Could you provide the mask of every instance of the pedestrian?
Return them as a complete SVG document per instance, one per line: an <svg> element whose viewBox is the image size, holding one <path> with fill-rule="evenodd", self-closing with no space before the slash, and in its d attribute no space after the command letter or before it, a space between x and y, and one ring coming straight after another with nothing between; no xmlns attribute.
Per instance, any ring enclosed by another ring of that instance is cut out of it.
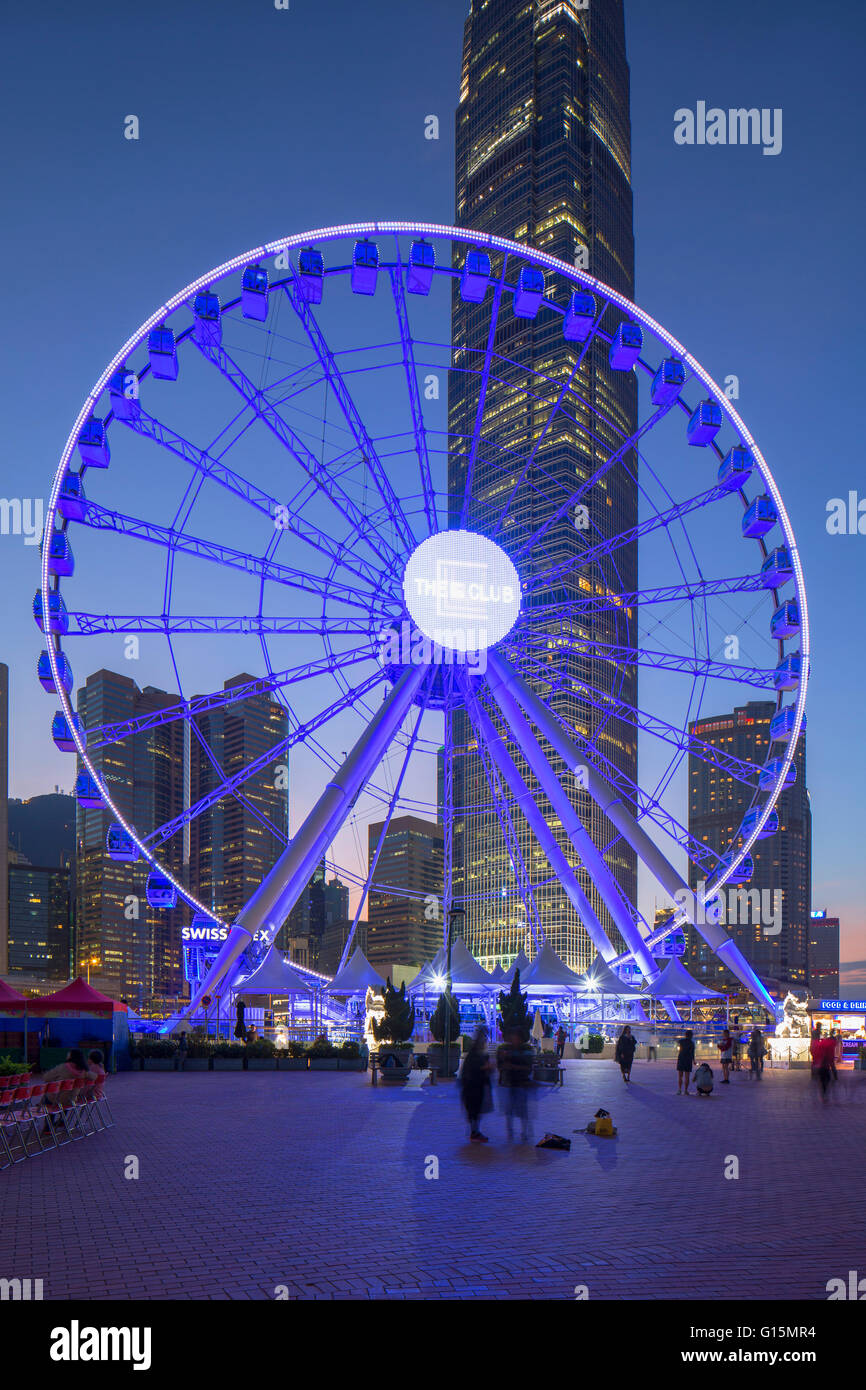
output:
<svg viewBox="0 0 866 1390"><path fill-rule="evenodd" d="M750 1036L748 1050L751 1071L758 1081L762 1079L763 1064L765 1052L765 1042L763 1034L759 1028L754 1027Z"/></svg>
<svg viewBox="0 0 866 1390"><path fill-rule="evenodd" d="M530 1142L528 1110L529 1090L531 1085L532 1055L531 1050L520 1029L515 1027L508 1037L502 1057L501 1080L505 1089L507 1138L513 1140L513 1124L515 1117L521 1121L522 1142Z"/></svg>
<svg viewBox="0 0 866 1390"><path fill-rule="evenodd" d="M659 1036L657 1028L653 1025L648 1038L647 1047L647 1060L657 1061L658 1057Z"/></svg>
<svg viewBox="0 0 866 1390"><path fill-rule="evenodd" d="M482 1113L487 1113L493 1106L489 1103L491 1066L487 1046L488 1036L486 1028L482 1024L476 1031L463 1062L460 1078L461 1096L469 1124L471 1142L486 1143L489 1139L480 1131L479 1120Z"/></svg>
<svg viewBox="0 0 866 1390"><path fill-rule="evenodd" d="M630 1025L625 1025L617 1041L615 1051L615 1059L619 1065L624 1083L629 1083L636 1045L636 1040L632 1033Z"/></svg>
<svg viewBox="0 0 866 1390"><path fill-rule="evenodd" d="M556 1055L558 1060L562 1061L564 1053L564 1047L567 1040L567 1034L561 1023L556 1034Z"/></svg>
<svg viewBox="0 0 866 1390"><path fill-rule="evenodd" d="M696 1069L694 1075L694 1081L696 1088L697 1094L704 1096L709 1096L713 1088L713 1074L712 1070L707 1062L703 1060Z"/></svg>
<svg viewBox="0 0 866 1390"><path fill-rule="evenodd" d="M827 1037L823 1036L820 1023L816 1028L811 1040L810 1049L812 1060L812 1071L820 1086L822 1099L826 1102L828 1097L829 1088L833 1078L833 1072L835 1057L835 1038L831 1035Z"/></svg>
<svg viewBox="0 0 866 1390"><path fill-rule="evenodd" d="M180 1032L178 1046L178 1054L181 1065L186 1061L188 1053L188 1043L186 1030Z"/></svg>
<svg viewBox="0 0 866 1390"><path fill-rule="evenodd" d="M726 1026L718 1043L723 1074L722 1084L730 1084L729 1074L733 1058L733 1040L729 1030Z"/></svg>
<svg viewBox="0 0 866 1390"><path fill-rule="evenodd" d="M733 1070L739 1072L741 1069L741 1041L740 1030L738 1020L734 1021L732 1040L732 1058Z"/></svg>
<svg viewBox="0 0 866 1390"><path fill-rule="evenodd" d="M678 1088L677 1093L683 1093L688 1094L689 1082L695 1057L695 1044L692 1030L686 1030L684 1036L678 1040L678 1052L676 1066L678 1077Z"/></svg>

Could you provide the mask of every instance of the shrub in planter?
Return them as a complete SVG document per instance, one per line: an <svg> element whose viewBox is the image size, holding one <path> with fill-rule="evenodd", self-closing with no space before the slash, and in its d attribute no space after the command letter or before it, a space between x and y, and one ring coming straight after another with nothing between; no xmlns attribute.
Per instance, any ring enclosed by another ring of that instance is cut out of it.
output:
<svg viewBox="0 0 866 1390"><path fill-rule="evenodd" d="M532 1022L527 1005L527 995L520 992L520 970L517 970L508 993L500 992L498 1002L503 1037L507 1037L512 1031L519 1031L524 1042L529 1040Z"/></svg>
<svg viewBox="0 0 866 1390"><path fill-rule="evenodd" d="M276 1045L272 1040L261 1038L254 1041L246 1046L246 1055L248 1059L267 1059L274 1058L276 1054Z"/></svg>
<svg viewBox="0 0 866 1390"><path fill-rule="evenodd" d="M405 983L396 991L388 977L384 994L384 1017L380 1020L373 1019L372 1026L375 1039L379 1045L378 1052L381 1075L385 1081L403 1081L407 1079L412 1057L412 1048L408 1045L415 1027L415 1011L405 992Z"/></svg>
<svg viewBox="0 0 866 1390"><path fill-rule="evenodd" d="M604 1039L602 1035L594 1034L588 1034L586 1051L590 1053L602 1053L604 1045Z"/></svg>
<svg viewBox="0 0 866 1390"><path fill-rule="evenodd" d="M238 1070L243 1069L246 1048L241 1044L225 1042L215 1044L213 1051L213 1062L214 1070Z"/></svg>
<svg viewBox="0 0 866 1390"><path fill-rule="evenodd" d="M288 1058L297 1059L305 1058L307 1054L307 1047L303 1042L296 1040L290 1040L287 1046Z"/></svg>
<svg viewBox="0 0 866 1390"><path fill-rule="evenodd" d="M167 1059L175 1059L178 1051L177 1045L173 1040L156 1038L142 1040L137 1046L134 1054L146 1060Z"/></svg>
<svg viewBox="0 0 866 1390"><path fill-rule="evenodd" d="M30 1064L28 1063L14 1061L9 1054L4 1054L0 1059L0 1077L4 1076L17 1075L30 1070Z"/></svg>
<svg viewBox="0 0 866 1390"><path fill-rule="evenodd" d="M307 1054L313 1062L313 1060L335 1059L339 1056L340 1050L338 1046L332 1043L322 1034L311 1044L307 1050Z"/></svg>
<svg viewBox="0 0 866 1390"><path fill-rule="evenodd" d="M360 1059L360 1045L357 1041L347 1040L340 1045L340 1059Z"/></svg>

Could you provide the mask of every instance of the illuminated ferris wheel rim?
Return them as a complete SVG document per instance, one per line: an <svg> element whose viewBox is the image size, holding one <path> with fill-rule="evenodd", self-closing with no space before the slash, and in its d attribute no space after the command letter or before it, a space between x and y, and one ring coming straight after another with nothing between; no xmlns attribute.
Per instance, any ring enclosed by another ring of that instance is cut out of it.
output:
<svg viewBox="0 0 866 1390"><path fill-rule="evenodd" d="M758 838L784 787L795 756L804 718L809 672L810 635L804 576L793 528L777 484L753 436L720 387L686 348L652 317L629 299L584 271L546 253L502 237L445 224L383 220L372 220L320 228L266 242L207 271L159 307L121 347L88 393L66 441L50 494L44 535L52 534L59 495L78 437L114 373L165 319L199 292L255 261L309 245L378 234L426 236L510 254L529 264L555 272L576 287L597 294L641 324L687 366L694 377L703 384L749 451L775 508L793 570L799 607L800 670L792 726L774 783L741 848L726 858L722 871L705 891L696 895L701 906L715 898L737 870ZM49 662L55 687L81 762L102 790L107 807L147 861L164 875L196 912L218 921L215 913L202 904L163 866L118 811L89 758L57 662L57 645L46 631ZM48 547L42 546L41 597L44 614L48 615L51 590ZM650 376L653 370L639 358L637 365Z"/></svg>

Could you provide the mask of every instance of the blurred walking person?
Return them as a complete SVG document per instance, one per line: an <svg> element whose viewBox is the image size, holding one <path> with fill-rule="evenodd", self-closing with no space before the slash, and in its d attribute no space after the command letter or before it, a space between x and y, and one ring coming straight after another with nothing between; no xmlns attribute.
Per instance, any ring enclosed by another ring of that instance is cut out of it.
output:
<svg viewBox="0 0 866 1390"><path fill-rule="evenodd" d="M723 1074L723 1079L721 1084L730 1084L730 1070L733 1059L733 1040L729 1030L726 1026L718 1043Z"/></svg>
<svg viewBox="0 0 866 1390"><path fill-rule="evenodd" d="M479 1122L482 1113L488 1113L492 1107L490 1103L490 1081L491 1065L487 1048L488 1034L485 1026L479 1026L475 1033L463 1063L460 1079L461 1096L469 1125L471 1142L486 1143L489 1139L480 1131Z"/></svg>
<svg viewBox="0 0 866 1390"><path fill-rule="evenodd" d="M630 1080L630 1075L636 1047L636 1040L632 1033L630 1025L625 1025L617 1041L615 1051L615 1061L619 1064L623 1080L627 1084Z"/></svg>
<svg viewBox="0 0 866 1390"><path fill-rule="evenodd" d="M564 1047L567 1040L567 1034L561 1023L555 1036L556 1040L556 1055L558 1060L563 1060L564 1052Z"/></svg>
<svg viewBox="0 0 866 1390"><path fill-rule="evenodd" d="M502 1059L501 1080L505 1089L507 1138L513 1140L513 1127L515 1118L520 1119L522 1142L528 1143L530 1138L528 1112L532 1065L532 1051L519 1029L514 1029L509 1036Z"/></svg>
<svg viewBox="0 0 866 1390"><path fill-rule="evenodd" d="M678 1040L678 1052L676 1064L678 1079L677 1093L689 1094L689 1083L695 1058L695 1044L692 1030L686 1030L684 1036Z"/></svg>
<svg viewBox="0 0 866 1390"><path fill-rule="evenodd" d="M762 1078L765 1051L765 1044L764 1035L757 1026L752 1029L749 1041L748 1050L751 1071L759 1082Z"/></svg>

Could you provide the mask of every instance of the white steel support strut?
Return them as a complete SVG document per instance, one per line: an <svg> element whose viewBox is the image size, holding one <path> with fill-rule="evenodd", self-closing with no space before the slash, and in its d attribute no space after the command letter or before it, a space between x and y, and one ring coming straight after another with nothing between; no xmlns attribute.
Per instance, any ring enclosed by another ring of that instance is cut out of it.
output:
<svg viewBox="0 0 866 1390"><path fill-rule="evenodd" d="M734 941L718 923L702 920L705 914L699 912L697 897L640 824L622 798L591 765L587 765L577 746L563 730L554 716L514 669L496 651L489 651L487 665L502 688L507 689L569 768L584 768L587 790L615 828L635 851L673 901L683 905L681 910L689 922L716 955L774 1017L776 1006L769 993Z"/></svg>
<svg viewBox="0 0 866 1390"><path fill-rule="evenodd" d="M467 702L471 720L475 723L484 742L523 815L584 926L597 951L606 962L614 959L617 954L580 883L553 835L530 789L521 775L506 746L481 703L470 696Z"/></svg>
<svg viewBox="0 0 866 1390"><path fill-rule="evenodd" d="M197 1009L203 996L214 992L225 979L231 967L259 931L263 932L265 941L270 945L328 846L342 825L356 798L377 766L417 695L429 668L421 663L405 669L340 768L330 778L321 796L292 840L241 911L213 965L180 1017L186 1018Z"/></svg>
<svg viewBox="0 0 866 1390"><path fill-rule="evenodd" d="M651 982L659 976L660 970L644 942L628 904L612 872L581 821L577 812L523 714L510 682L517 677L508 663L491 650L488 654L488 683L508 725L560 821L575 850L583 862L618 929L646 978ZM579 761L573 754L566 762L575 769Z"/></svg>

